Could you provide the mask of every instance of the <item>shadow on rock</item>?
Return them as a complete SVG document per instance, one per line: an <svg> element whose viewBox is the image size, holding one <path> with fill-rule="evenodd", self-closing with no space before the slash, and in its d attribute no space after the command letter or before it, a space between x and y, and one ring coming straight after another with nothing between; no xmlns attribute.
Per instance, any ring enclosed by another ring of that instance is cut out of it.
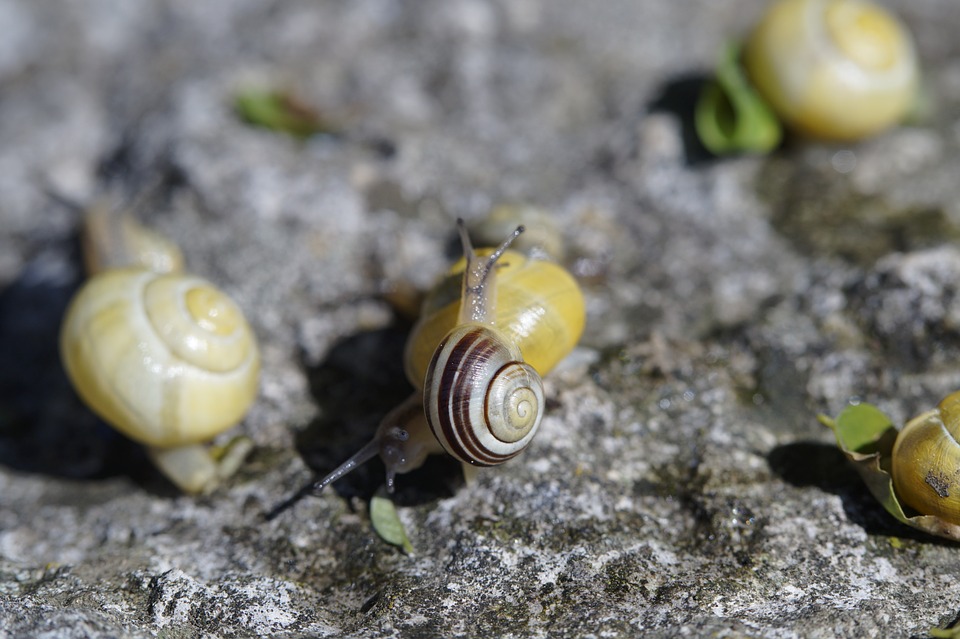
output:
<svg viewBox="0 0 960 639"><path fill-rule="evenodd" d="M666 112L677 116L681 125L681 132L685 155L688 164L694 166L715 160L716 156L706 149L700 141L697 135L694 122L696 105L703 88L709 80L707 74L691 74L673 78L661 86L655 98L648 106L650 112Z"/></svg>
<svg viewBox="0 0 960 639"><path fill-rule="evenodd" d="M46 250L39 253L24 269L17 280L0 292L0 464L17 471L78 479L99 479L123 475L161 492L171 489L152 467L141 447L112 429L89 410L76 395L61 366L58 345L60 324L68 304L78 285L76 278L78 267L61 257L70 252Z"/></svg>
<svg viewBox="0 0 960 639"><path fill-rule="evenodd" d="M392 327L385 329L360 333L343 339L331 349L326 359L317 366L307 369L311 391L318 403L320 415L296 436L296 446L304 461L316 474L318 480L332 471L374 437L380 421L388 412L414 392L403 371L403 351L407 328ZM400 505L413 505L452 495L461 479L458 462L447 456L433 455L420 469L398 476L393 500ZM385 469L379 458L375 458L332 484L332 488L344 498L359 497L368 501L385 483Z"/></svg>
<svg viewBox="0 0 960 639"><path fill-rule="evenodd" d="M797 442L776 447L767 456L771 470L785 481L796 487L815 487L840 497L846 514L850 521L860 526L870 535L896 537L928 543L956 544L947 540L931 536L897 521L884 508L871 494L856 471L836 446L814 442Z"/></svg>

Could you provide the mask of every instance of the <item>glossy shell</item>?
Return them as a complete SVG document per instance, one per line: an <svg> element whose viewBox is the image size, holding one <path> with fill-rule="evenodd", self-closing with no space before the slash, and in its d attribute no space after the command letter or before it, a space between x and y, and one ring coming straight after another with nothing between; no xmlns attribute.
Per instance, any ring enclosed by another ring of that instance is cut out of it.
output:
<svg viewBox="0 0 960 639"><path fill-rule="evenodd" d="M467 323L456 328L440 344L428 369L424 392L424 405L428 423L435 437L447 452L461 461L479 466L490 466L503 463L520 453L531 441L540 425L544 409L544 394L540 377L531 366L521 361L520 351L497 331L483 324Z"/></svg>
<svg viewBox="0 0 960 639"><path fill-rule="evenodd" d="M73 299L61 328L60 345L63 364L79 395L98 415L133 439L154 447L170 447L206 441L238 422L252 404L258 387L259 355L253 333L236 305L224 294L202 278L183 275L162 275L139 269L114 269L91 278Z"/></svg>
<svg viewBox="0 0 960 639"><path fill-rule="evenodd" d="M917 89L919 73L916 54L910 35L894 16L874 4L857 0L781 0L772 5L745 42L743 54L744 66L754 85L788 125L810 136L839 140L853 140L873 134L900 121L912 105Z"/></svg>
<svg viewBox="0 0 960 639"><path fill-rule="evenodd" d="M921 415L908 422L898 436L892 452L892 473L896 493L900 501L924 515L934 515L951 523L960 524L960 415L960 392L955 392L944 399L937 408Z"/></svg>
<svg viewBox="0 0 960 639"><path fill-rule="evenodd" d="M524 360L543 377L574 348L583 330L585 321L584 299L576 281L567 271L555 263L529 259L517 251L508 250L500 258L496 267L495 326L510 342L518 345ZM405 367L408 378L417 388L423 388L427 368L439 343L457 323L465 261L461 261L453 266L449 274L431 293L424 303L420 319L414 327L406 346Z"/></svg>

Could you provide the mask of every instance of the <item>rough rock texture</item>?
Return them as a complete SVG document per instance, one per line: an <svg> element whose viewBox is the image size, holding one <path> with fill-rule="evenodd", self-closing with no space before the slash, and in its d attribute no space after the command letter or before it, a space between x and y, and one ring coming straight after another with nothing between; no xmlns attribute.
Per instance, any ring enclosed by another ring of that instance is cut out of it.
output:
<svg viewBox="0 0 960 639"><path fill-rule="evenodd" d="M877 404L899 423L960 387L960 253L955 244L960 226L960 6L953 0L891 1L918 37L931 109L915 124L846 148L795 141L771 157L711 161L688 142L692 89L726 39L742 31L764 4L758 0L704 2L503 0L195 2L188 0L0 0L0 635L15 637L397 636L418 637L783 637L921 636L960 613L959 549L896 524L868 495L815 418L857 399ZM580 348L546 382L551 411L528 453L464 486L455 467L440 458L400 480L395 498L415 551L407 556L374 534L365 507L384 479L378 462L266 522L262 516L316 474L328 471L370 437L379 418L409 392L400 363L409 319L389 302L430 286L456 256L453 218L477 219L503 201L537 204L554 214L588 301L588 326ZM137 202L136 215L181 244L191 268L235 295L261 339L264 362L260 400L239 429L257 448L238 476L210 497L180 497L148 463L141 449L99 422L76 398L59 366L56 343L59 318L82 278L76 236L80 211L63 200L89 202L105 194ZM279 86L318 109L339 131L303 142L242 123L231 107L238 92Z"/></svg>

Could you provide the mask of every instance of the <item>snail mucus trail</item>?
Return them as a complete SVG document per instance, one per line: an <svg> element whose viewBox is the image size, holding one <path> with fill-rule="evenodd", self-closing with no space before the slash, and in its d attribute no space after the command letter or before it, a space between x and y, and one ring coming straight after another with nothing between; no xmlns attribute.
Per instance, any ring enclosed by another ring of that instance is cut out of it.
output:
<svg viewBox="0 0 960 639"><path fill-rule="evenodd" d="M454 358L442 359L447 343L467 335L489 334L491 339L507 339L495 328L496 273L498 261L511 244L525 229L520 225L489 255L481 256L474 250L463 221L458 219L458 230L466 261L462 284L457 324L437 346L424 382L424 389L416 392L384 417L373 439L338 467L318 481L305 485L299 492L266 514L270 520L305 495L318 496L325 487L379 455L387 468L386 486L389 493L394 491L396 474L410 471L422 465L427 455L447 451L466 465L487 466L501 463L514 456L520 449L500 457L471 458L458 449L456 445L442 443L430 422L428 402L440 400L454 383L452 372L441 381L431 372L443 360L449 367ZM521 394L516 401L516 409L527 423L522 437L513 437L524 448L539 426L543 408L542 388L539 376L533 368L523 362L518 348L514 347L509 353L517 360L508 363L523 369L519 374L531 376L536 381L524 380L537 386L537 393ZM470 372L461 376L470 379Z"/></svg>

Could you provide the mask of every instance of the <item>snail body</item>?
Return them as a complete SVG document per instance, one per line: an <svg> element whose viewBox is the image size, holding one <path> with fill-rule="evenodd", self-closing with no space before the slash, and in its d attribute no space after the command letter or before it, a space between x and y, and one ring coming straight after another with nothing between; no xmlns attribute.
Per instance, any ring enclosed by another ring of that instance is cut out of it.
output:
<svg viewBox="0 0 960 639"><path fill-rule="evenodd" d="M743 65L754 86L788 125L806 135L833 140L854 140L874 134L900 121L912 105L918 87L919 73L916 53L909 33L898 19L882 8L865 0L780 0L773 4L745 41L743 51Z"/></svg>
<svg viewBox="0 0 960 639"><path fill-rule="evenodd" d="M584 299L573 277L553 263L531 260L507 247L524 229L520 226L495 250L474 251L462 221L457 222L465 256L425 300L421 317L410 335L405 352L405 371L417 392L383 419L373 440L350 459L311 487L314 494L367 460L379 455L387 467L387 488L392 491L395 476L420 466L428 454L446 452L461 461L466 468L498 465L521 453L537 432L546 406L541 378L574 348L585 323Z"/></svg>
<svg viewBox="0 0 960 639"><path fill-rule="evenodd" d="M233 470L250 446L237 448L221 462L212 458L203 444L241 420L256 398L260 356L253 332L235 303L224 293L202 278L179 272L155 272L136 257L131 266L119 269L109 256L98 254L87 262L109 266L93 274L72 299L60 329L60 350L64 368L79 396L98 415L127 436L146 446L157 466L186 493L208 491ZM137 223L115 221L98 227L102 220L88 218L86 232L92 236L86 245L108 247L117 254L142 255L141 243L120 247L101 233L108 230L113 238L129 233L139 239ZM146 240L147 245L166 251L166 239L156 243L152 234ZM173 264L163 257L156 261L154 249L146 264Z"/></svg>
<svg viewBox="0 0 960 639"><path fill-rule="evenodd" d="M893 448L891 473L896 494L900 501L924 515L933 515L953 524L960 525L960 440L960 390L944 398L935 409L924 413L909 421L898 435Z"/></svg>

